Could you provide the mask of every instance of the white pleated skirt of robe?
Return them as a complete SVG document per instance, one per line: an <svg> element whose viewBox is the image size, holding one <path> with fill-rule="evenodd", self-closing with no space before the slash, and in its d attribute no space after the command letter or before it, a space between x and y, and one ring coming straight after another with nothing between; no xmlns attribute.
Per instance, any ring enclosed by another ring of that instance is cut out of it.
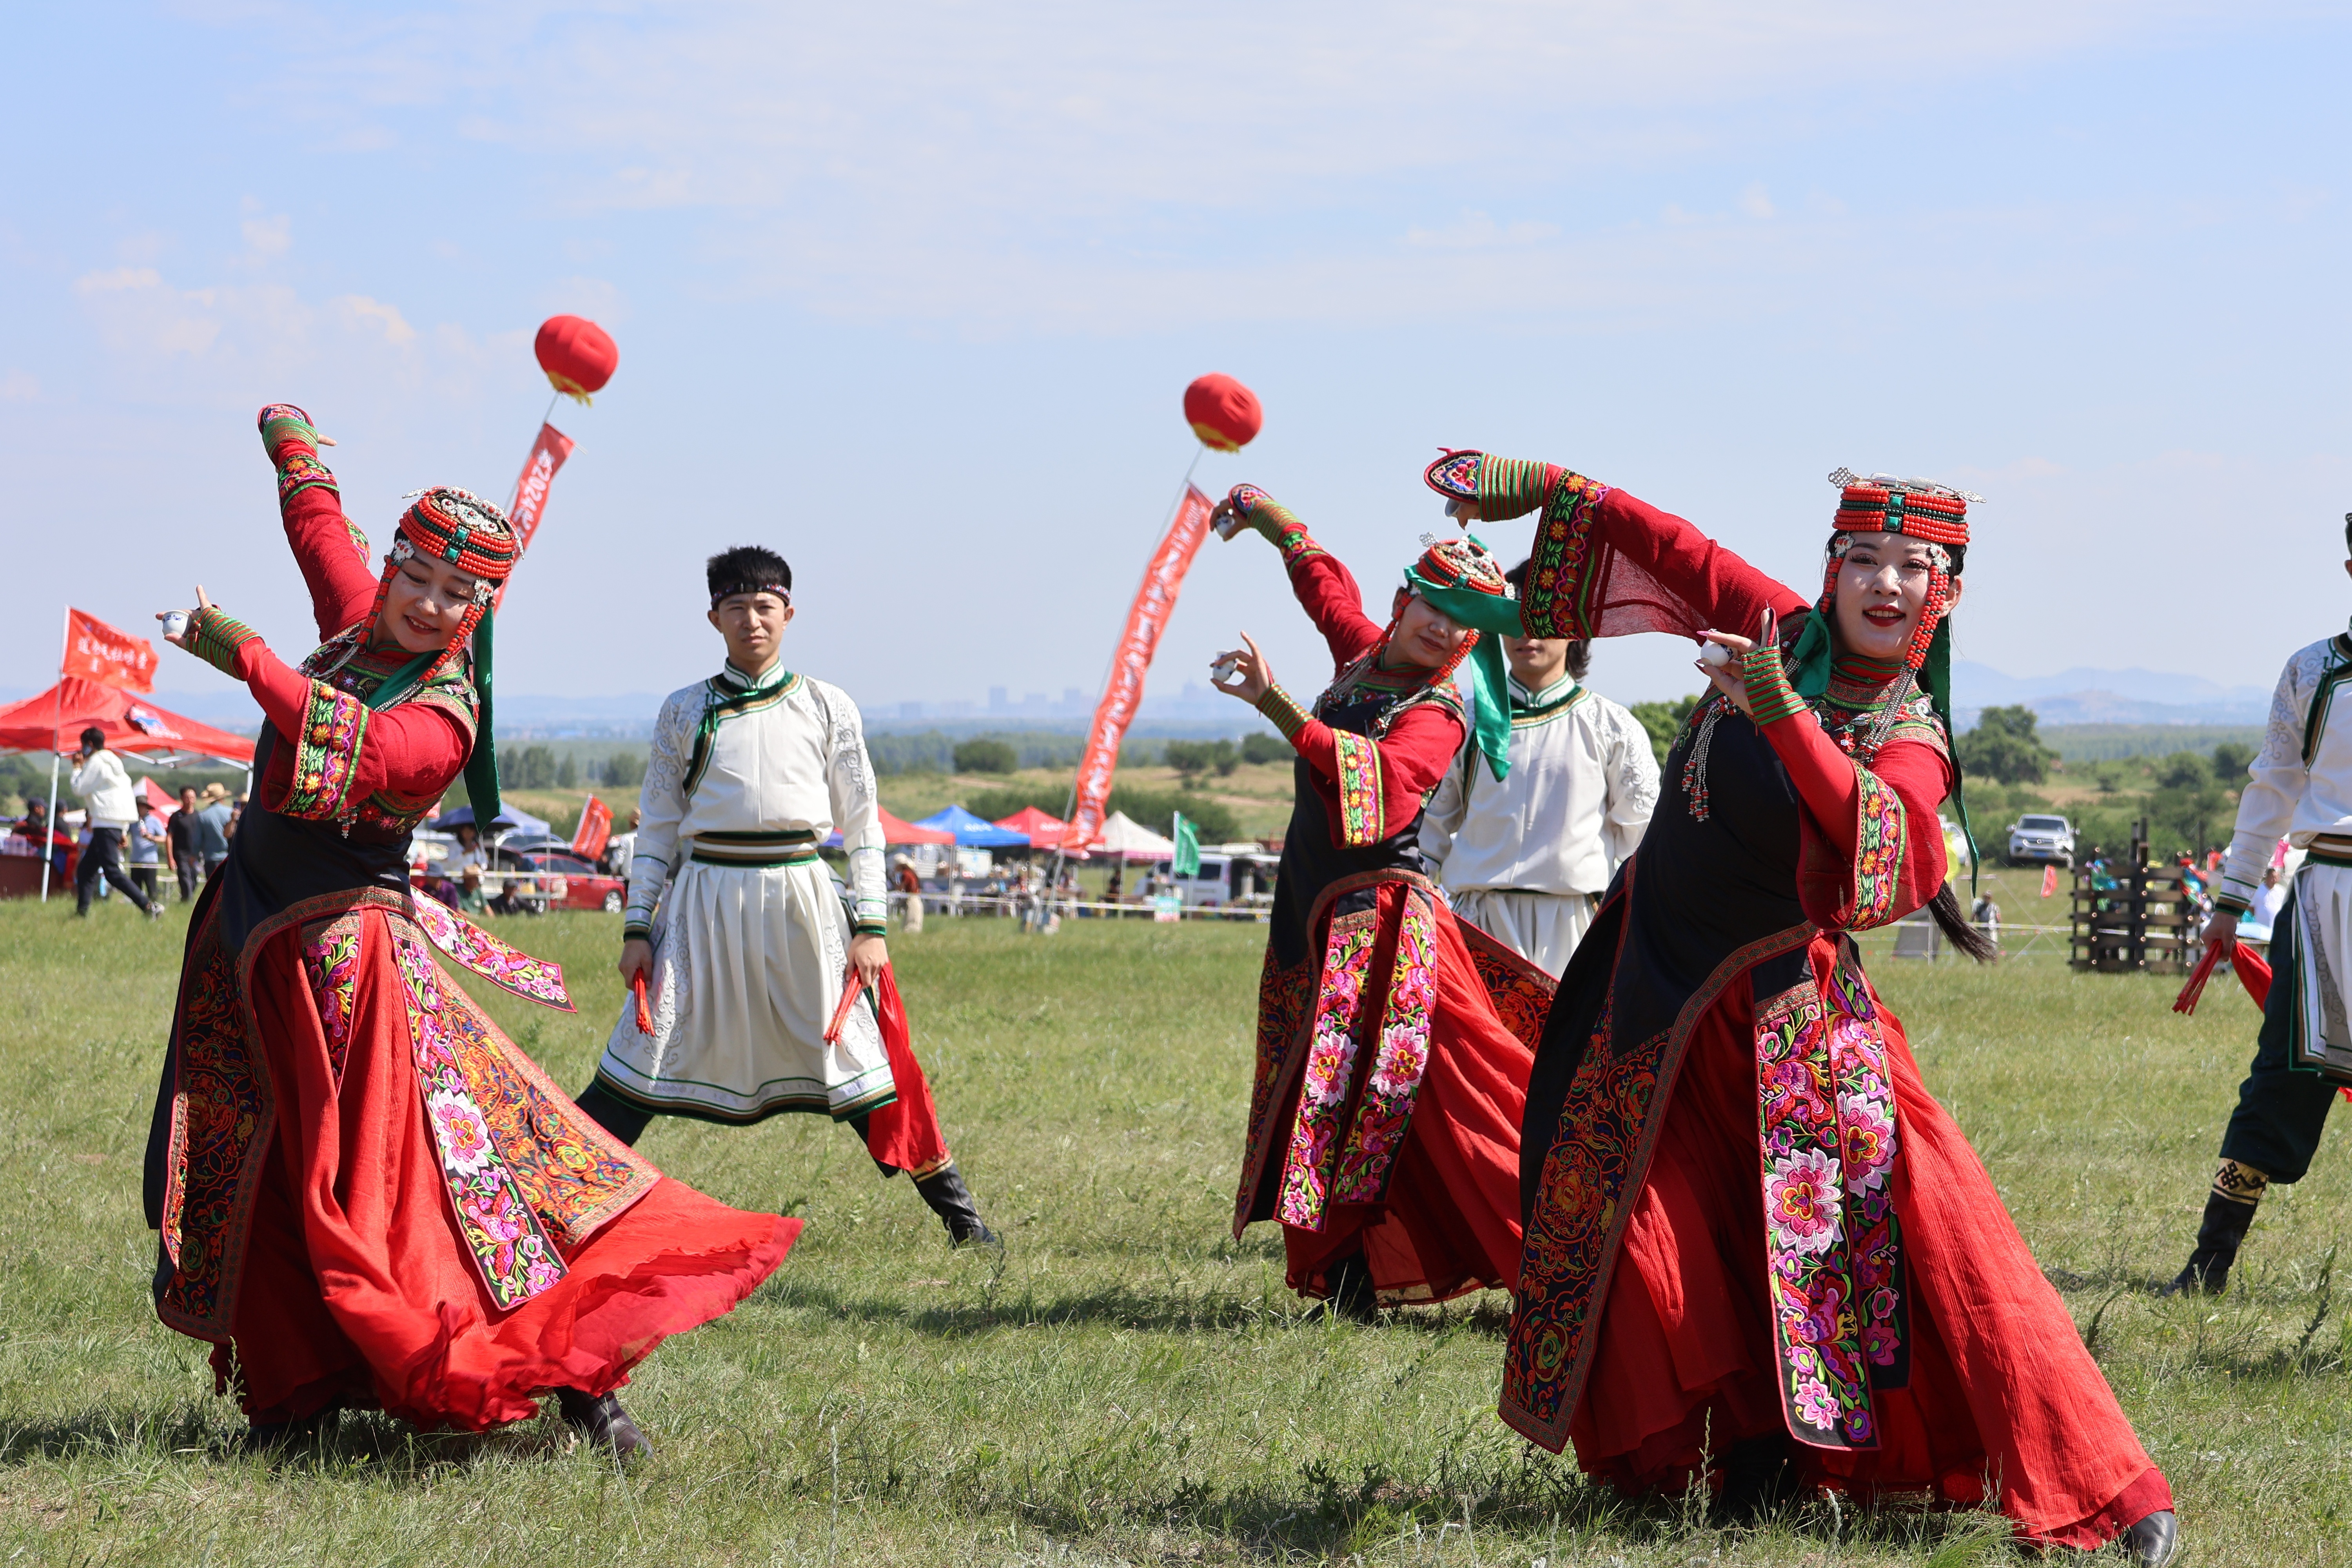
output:
<svg viewBox="0 0 2352 1568"><path fill-rule="evenodd" d="M1475 925L1553 977L1559 979L1592 920L1596 900L1582 893L1558 894L1510 889L1470 889L1448 892L1456 917Z"/></svg>
<svg viewBox="0 0 2352 1568"><path fill-rule="evenodd" d="M656 1032L649 1037L637 1029L634 1000L626 997L597 1070L597 1079L629 1100L661 1111L731 1122L753 1121L783 1111L824 1112L840 1121L872 1110L895 1099L895 1084L870 997L859 996L837 1042L823 1038L843 991L847 966L848 918L824 865L813 859L793 866L750 868L688 861L667 889L653 926L654 962L646 998Z"/></svg>

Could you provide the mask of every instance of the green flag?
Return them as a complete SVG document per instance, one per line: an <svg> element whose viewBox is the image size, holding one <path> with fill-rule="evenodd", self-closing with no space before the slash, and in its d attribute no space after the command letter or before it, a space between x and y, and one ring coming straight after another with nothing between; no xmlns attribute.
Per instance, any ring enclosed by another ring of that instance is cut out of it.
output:
<svg viewBox="0 0 2352 1568"><path fill-rule="evenodd" d="M1171 874L1181 878L1196 878L1200 872L1200 851L1196 826L1179 812L1173 815L1173 830L1174 848Z"/></svg>

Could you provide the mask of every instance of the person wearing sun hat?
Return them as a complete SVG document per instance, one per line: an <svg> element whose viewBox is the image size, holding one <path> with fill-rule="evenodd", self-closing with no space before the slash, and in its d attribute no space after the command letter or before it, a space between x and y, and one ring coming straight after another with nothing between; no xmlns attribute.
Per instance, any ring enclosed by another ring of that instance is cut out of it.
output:
<svg viewBox="0 0 2352 1568"><path fill-rule="evenodd" d="M1234 1219L1236 1238L1254 1221L1282 1223L1289 1288L1361 1321L1382 1307L1428 1302L1513 1284L1517 1267L1517 1129L1534 1031L1551 990L1550 978L1488 937L1457 922L1429 877L1418 846L1425 802L1467 740L1483 769L1509 771L1509 721L1496 643L1434 607L1440 594L1510 602L1503 570L1475 541L1433 542L1403 574L1385 626L1365 616L1355 578L1283 506L1246 484L1234 489L1213 513L1222 534L1255 531L1279 549L1296 596L1329 647L1336 673L1321 695L1303 706L1280 685L1255 643L1220 657L1219 689L1254 703L1297 752L1295 805L1283 851L1260 986L1256 1064Z"/></svg>
<svg viewBox="0 0 2352 1568"><path fill-rule="evenodd" d="M1529 1078L1522 1152L1526 1239L1506 1354L1500 1415L1519 1433L1637 1492L1719 1485L1723 1515L1751 1520L1801 1488L2000 1509L2026 1541L2088 1549L2122 1535L2139 1563L2168 1563L2179 1548L2170 1494L1958 1128L1927 1091L1897 1020L1871 986L1852 936L1927 906L1965 952L1991 954L1952 900L1937 806L1960 788L1949 736L1948 653L1975 498L1948 485L1841 469L1819 593L1801 594L1752 567L1687 522L1569 468L1455 450L1429 467L1424 479L1463 521L1539 514L1522 596L1511 605L1448 599L1448 613L1515 635L1592 637L1662 630L1697 640L1711 692L1673 745L1656 812L1560 981Z"/></svg>
<svg viewBox="0 0 2352 1568"><path fill-rule="evenodd" d="M436 946L506 990L570 1011L559 969L528 958L408 887L409 836L462 773L478 813L498 810L488 687L492 602L520 552L499 510L462 490L437 487L413 497L377 574L304 412L275 404L259 416L288 541L310 589L320 644L297 666L197 590L196 610L165 615L167 639L247 685L264 715L251 801L194 911L148 1152L145 1201L159 1239L156 1308L166 1325L210 1343L221 1388L235 1387L258 1446L314 1435L341 1407L380 1408L423 1427L478 1430L533 1416L547 1391L585 1439L627 1458L649 1447L614 1392L661 1339L727 1312L782 1261L800 1222L730 1210L666 1177L582 1113L437 966Z"/></svg>

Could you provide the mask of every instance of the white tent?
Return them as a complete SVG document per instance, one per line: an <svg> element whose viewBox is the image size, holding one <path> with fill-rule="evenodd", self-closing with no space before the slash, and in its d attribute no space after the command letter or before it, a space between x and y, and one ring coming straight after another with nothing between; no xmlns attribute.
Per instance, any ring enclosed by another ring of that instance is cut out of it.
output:
<svg viewBox="0 0 2352 1568"><path fill-rule="evenodd" d="M1098 837L1090 848L1130 861L1147 861L1171 858L1175 847L1172 839L1150 832L1122 812L1114 812L1104 823Z"/></svg>

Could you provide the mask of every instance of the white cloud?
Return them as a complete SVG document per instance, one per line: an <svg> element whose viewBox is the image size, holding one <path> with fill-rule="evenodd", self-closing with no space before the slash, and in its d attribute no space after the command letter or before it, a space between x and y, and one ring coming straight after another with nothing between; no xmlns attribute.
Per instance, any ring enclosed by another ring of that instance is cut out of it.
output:
<svg viewBox="0 0 2352 1568"><path fill-rule="evenodd" d="M1760 220L1770 220L1775 215L1775 208L1766 186L1760 182L1752 182L1743 189L1738 203L1740 211L1749 217Z"/></svg>
<svg viewBox="0 0 2352 1568"><path fill-rule="evenodd" d="M38 378L28 372L19 369L12 369L0 377L0 401L33 403L40 398L42 390Z"/></svg>

